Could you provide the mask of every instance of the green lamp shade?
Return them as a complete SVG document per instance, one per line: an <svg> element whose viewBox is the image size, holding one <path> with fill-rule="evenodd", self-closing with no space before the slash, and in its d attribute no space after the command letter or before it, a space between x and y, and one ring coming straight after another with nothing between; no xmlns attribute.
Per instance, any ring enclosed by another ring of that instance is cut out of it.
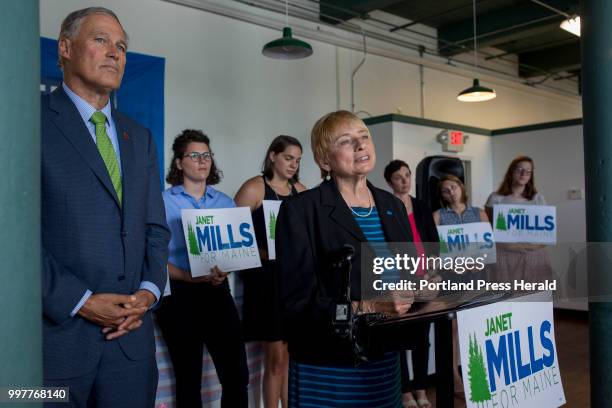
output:
<svg viewBox="0 0 612 408"><path fill-rule="evenodd" d="M490 100L495 98L496 96L495 90L480 85L478 78L473 80L473 86L470 87L461 92L457 97L458 100L464 102L477 102Z"/></svg>
<svg viewBox="0 0 612 408"><path fill-rule="evenodd" d="M290 27L283 27L283 37L270 42L264 45L262 51L262 55L272 58L290 60L304 58L310 56L313 52L312 48L308 43L292 37L292 32Z"/></svg>

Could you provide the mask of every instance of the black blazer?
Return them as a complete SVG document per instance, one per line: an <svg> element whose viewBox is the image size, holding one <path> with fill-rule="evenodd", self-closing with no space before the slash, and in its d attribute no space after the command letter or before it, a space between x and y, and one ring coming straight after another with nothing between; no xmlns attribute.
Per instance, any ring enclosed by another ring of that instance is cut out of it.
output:
<svg viewBox="0 0 612 408"><path fill-rule="evenodd" d="M355 255L352 260L351 289L352 300L359 300L361 295L361 245L366 239L333 181L324 181L320 186L304 192L283 202L280 209L276 229L276 249L279 291L283 312L283 322L291 356L298 362L316 364L340 364L353 362L351 345L334 337L331 322L334 302L339 296L341 289L341 277L334 273L330 265L330 255L342 248L345 243L355 247ZM406 211L402 202L391 194L368 183L373 196L387 242L412 242L412 237ZM372 271L365 271L367 277Z"/></svg>
<svg viewBox="0 0 612 408"><path fill-rule="evenodd" d="M429 205L424 201L415 198L411 196L411 199L416 226L422 241L426 243L439 243L439 238L437 228L434 221L432 211Z"/></svg>

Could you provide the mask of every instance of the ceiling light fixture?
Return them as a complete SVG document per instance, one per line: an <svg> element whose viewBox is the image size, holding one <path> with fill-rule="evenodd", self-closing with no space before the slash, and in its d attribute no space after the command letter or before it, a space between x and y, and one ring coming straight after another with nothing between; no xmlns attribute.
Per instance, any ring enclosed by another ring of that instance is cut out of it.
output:
<svg viewBox="0 0 612 408"><path fill-rule="evenodd" d="M496 94L495 90L480 85L479 79L475 78L472 86L464 90L458 94L457 99L462 102L478 102L490 100L495 98ZM476 71L478 67L477 46L476 13L476 0L473 0L473 31L474 53L474 65Z"/></svg>
<svg viewBox="0 0 612 408"><path fill-rule="evenodd" d="M576 17L566 19L560 24L560 28L573 34L579 37L580 37L581 25L581 23L580 16L574 16Z"/></svg>
<svg viewBox="0 0 612 408"><path fill-rule="evenodd" d="M262 52L263 55L271 58L289 60L304 58L310 56L313 52L312 48L308 43L292 37L292 31L288 24L288 0L285 0L285 26L283 29L283 36L264 45Z"/></svg>

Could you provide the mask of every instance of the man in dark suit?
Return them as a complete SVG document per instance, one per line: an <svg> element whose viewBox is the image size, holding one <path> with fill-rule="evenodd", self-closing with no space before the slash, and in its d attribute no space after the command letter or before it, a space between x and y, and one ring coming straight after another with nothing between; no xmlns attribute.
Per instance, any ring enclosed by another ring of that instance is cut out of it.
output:
<svg viewBox="0 0 612 408"><path fill-rule="evenodd" d="M167 247L169 236L161 194L155 147L149 131L112 108L109 94L120 86L126 61L127 37L115 13L103 8L89 8L68 14L62 25L58 46L59 57L64 76L63 85L42 100L42 232L43 264L42 273L43 305L44 377L46 386L69 386L71 406L122 407L153 407L158 376L155 358L155 346L150 309L159 301L166 282Z"/></svg>

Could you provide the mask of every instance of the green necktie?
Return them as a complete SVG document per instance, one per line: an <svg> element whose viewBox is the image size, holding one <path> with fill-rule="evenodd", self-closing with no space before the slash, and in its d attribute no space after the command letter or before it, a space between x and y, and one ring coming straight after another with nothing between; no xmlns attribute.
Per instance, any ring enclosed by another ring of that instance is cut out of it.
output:
<svg viewBox="0 0 612 408"><path fill-rule="evenodd" d="M122 181L118 162L115 151L113 147L110 139L106 131L106 117L104 113L97 110L91 117L90 120L95 126L96 141L97 147L109 173L112 183L117 194L120 206L122 202Z"/></svg>

